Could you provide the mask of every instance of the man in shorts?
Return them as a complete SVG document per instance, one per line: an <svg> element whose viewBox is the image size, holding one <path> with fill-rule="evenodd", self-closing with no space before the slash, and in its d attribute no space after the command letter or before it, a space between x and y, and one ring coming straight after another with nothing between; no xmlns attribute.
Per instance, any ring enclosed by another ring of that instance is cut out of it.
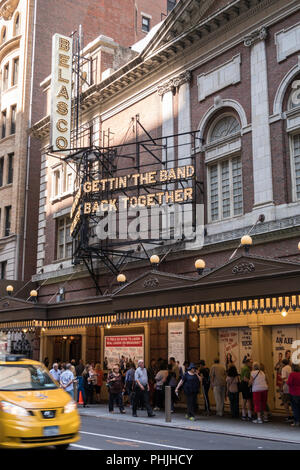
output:
<svg viewBox="0 0 300 470"><path fill-rule="evenodd" d="M241 382L241 389L243 401L242 404L242 421L252 421L252 391L250 386L249 388L249 383L251 375L252 365L252 360L248 358L244 363L244 365L241 370L240 378ZM248 413L248 418L246 412L246 408Z"/></svg>

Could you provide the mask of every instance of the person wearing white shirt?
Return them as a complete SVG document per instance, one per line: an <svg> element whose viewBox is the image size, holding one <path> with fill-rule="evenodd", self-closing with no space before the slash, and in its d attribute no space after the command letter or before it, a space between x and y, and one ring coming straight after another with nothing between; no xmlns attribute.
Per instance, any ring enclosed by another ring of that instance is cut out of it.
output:
<svg viewBox="0 0 300 470"><path fill-rule="evenodd" d="M253 398L254 410L257 414L257 418L251 422L255 423L259 423L259 424L263 423L262 417L262 413L266 412L267 399L268 395L268 385L266 376L264 372L262 371L259 363L255 362L253 365L253 369L251 373L249 384L252 388Z"/></svg>
<svg viewBox="0 0 300 470"><path fill-rule="evenodd" d="M61 373L59 369L58 368L58 363L53 363L52 369L50 371L51 376L58 382L60 382L60 377Z"/></svg>

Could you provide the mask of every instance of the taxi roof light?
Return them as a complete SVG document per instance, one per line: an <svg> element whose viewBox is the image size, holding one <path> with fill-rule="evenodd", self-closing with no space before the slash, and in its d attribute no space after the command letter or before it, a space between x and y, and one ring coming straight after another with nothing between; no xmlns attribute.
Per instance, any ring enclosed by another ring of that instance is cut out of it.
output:
<svg viewBox="0 0 300 470"><path fill-rule="evenodd" d="M9 362L17 362L23 360L21 359L26 359L26 357L25 355L9 354L3 354L5 355L0 355L0 361Z"/></svg>

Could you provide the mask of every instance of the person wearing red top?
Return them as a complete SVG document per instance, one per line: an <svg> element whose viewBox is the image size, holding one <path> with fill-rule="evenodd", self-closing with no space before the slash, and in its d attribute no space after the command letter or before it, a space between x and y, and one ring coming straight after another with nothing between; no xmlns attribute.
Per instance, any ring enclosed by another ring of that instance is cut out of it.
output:
<svg viewBox="0 0 300 470"><path fill-rule="evenodd" d="M291 396L291 402L293 413L294 418L294 422L290 425L300 427L300 369L299 365L293 364L292 367L292 371L288 378L287 384L289 388L289 393Z"/></svg>
<svg viewBox="0 0 300 470"><path fill-rule="evenodd" d="M101 388L103 384L103 369L102 371L101 366L98 362L95 367L95 371L97 378L97 382L95 385L96 399L96 403L99 404L100 404L101 398Z"/></svg>

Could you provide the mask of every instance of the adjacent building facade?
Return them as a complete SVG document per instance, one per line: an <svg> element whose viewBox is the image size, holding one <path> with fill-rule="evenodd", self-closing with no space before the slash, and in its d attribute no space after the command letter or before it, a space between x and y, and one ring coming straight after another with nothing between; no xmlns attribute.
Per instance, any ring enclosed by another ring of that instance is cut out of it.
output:
<svg viewBox="0 0 300 470"><path fill-rule="evenodd" d="M111 1L104 0L78 1L65 1L62 15L61 2L57 0L46 2L35 0L1 0L0 5L0 29L1 109L0 162L0 189L1 195L0 218L0 279L15 280L29 280L35 270L36 262L36 243L38 232L38 226L40 175L40 149L39 142L28 135L28 129L45 115L46 107L40 87L40 83L51 72L51 38L54 33L71 35L81 24L85 34L84 40L89 43L101 34L106 37L112 38L124 47L144 38L150 29L167 15L172 5L166 0L158 0L151 3L139 0ZM117 66L111 63L110 67Z"/></svg>
<svg viewBox="0 0 300 470"><path fill-rule="evenodd" d="M7 301L9 306L2 305L1 320L3 329L33 328L40 342L39 357L104 361L105 357L117 360L119 354L144 355L147 365L151 358L176 356L179 361L205 359L209 366L217 355L224 364L231 357L240 369L244 357L248 355L264 363L272 384L272 408L279 408L275 368L282 357L292 355L295 341L300 340L299 301L300 254L298 249L300 216L299 166L300 118L300 81L299 2L282 0L212 1L187 0L178 2L168 16L146 38L127 49L114 38L99 34L83 50L97 64L92 85L82 84L80 134L80 147L113 149L117 151L116 174L123 175L128 152L139 169L148 164L153 156L144 148L139 160L129 144L149 140L160 147L153 170L175 170L182 166L194 168L193 202L203 208L196 223L204 226L204 245L196 247L193 240L167 241L155 247L147 245L147 255L136 247L137 256L121 266L126 279L125 285L119 286L116 275L99 261L90 273L85 262L74 263L74 242L70 233L73 198L78 187L75 167L49 149L50 119L49 115L50 77L41 79L47 111L33 126L31 136L41 141L42 157L36 274L31 279L38 287L38 303ZM168 190L183 191L190 183L170 178ZM253 243L248 254L239 243L245 234L251 234ZM147 257L153 254L160 256L159 269L153 269ZM199 277L194 262L199 258L205 261L205 268Z"/></svg>

